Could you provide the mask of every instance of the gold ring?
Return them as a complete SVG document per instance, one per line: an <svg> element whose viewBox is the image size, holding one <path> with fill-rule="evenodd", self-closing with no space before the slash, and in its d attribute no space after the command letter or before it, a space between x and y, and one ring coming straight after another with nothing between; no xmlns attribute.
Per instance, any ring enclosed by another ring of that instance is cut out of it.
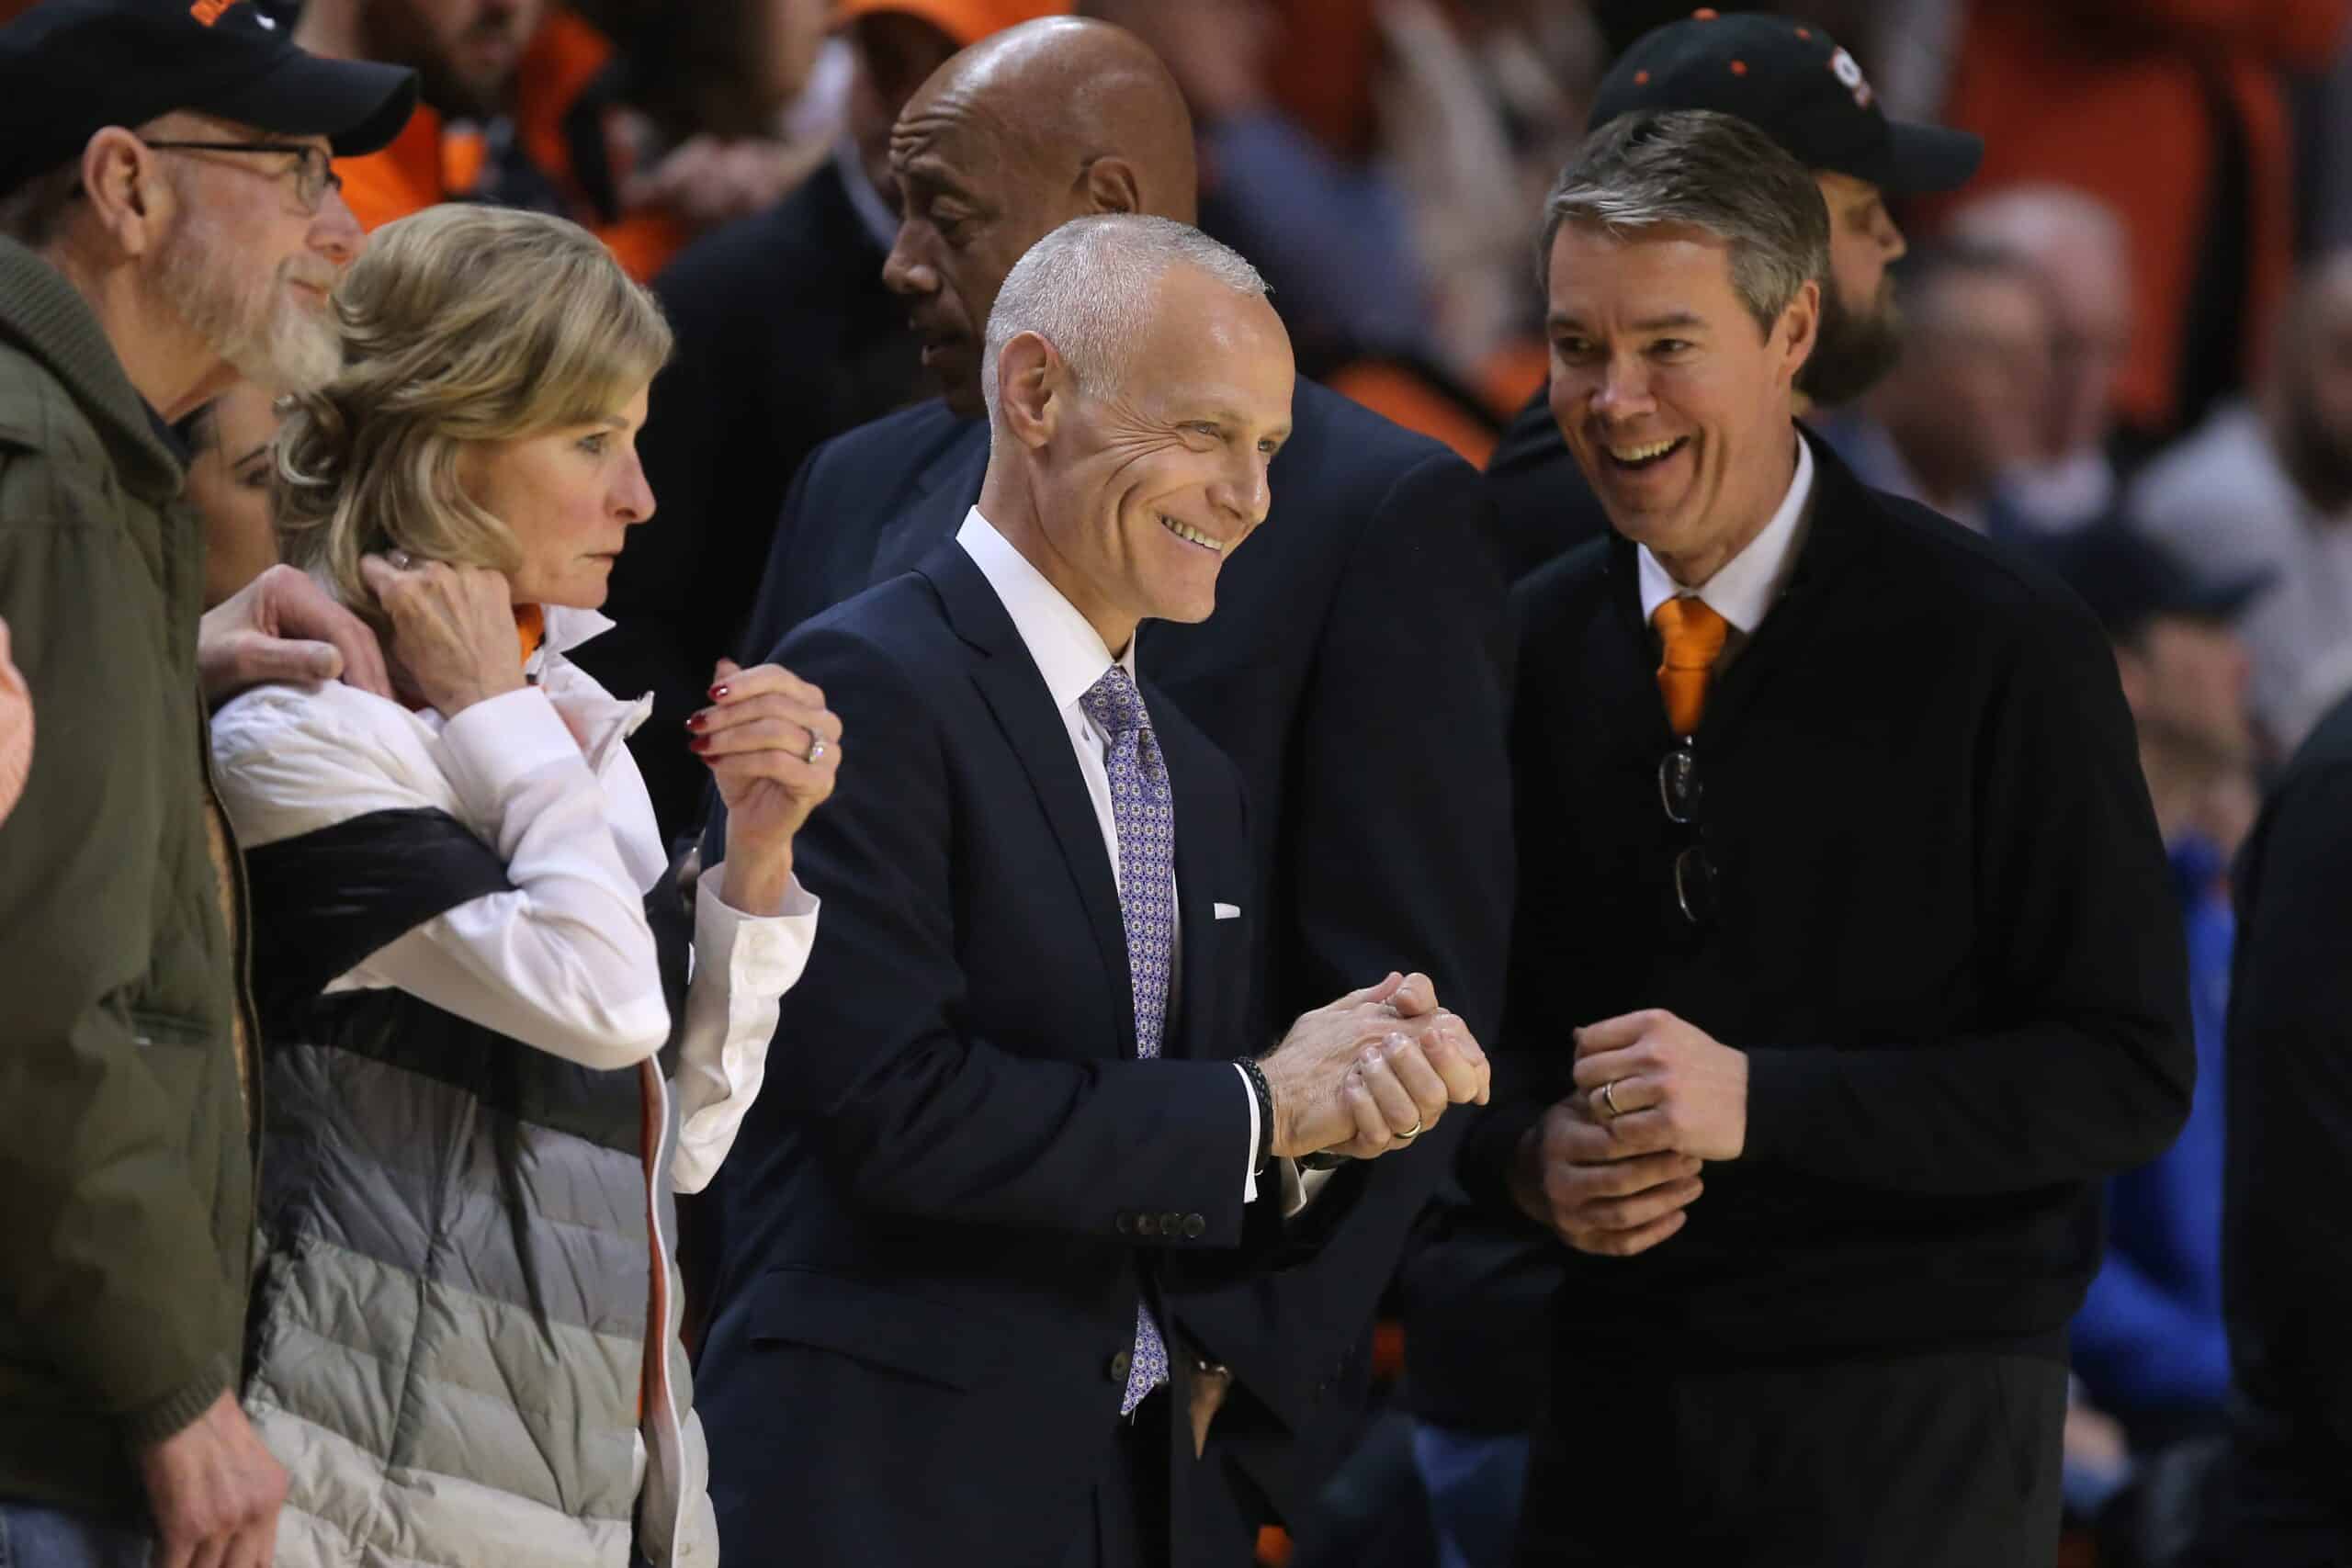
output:
<svg viewBox="0 0 2352 1568"><path fill-rule="evenodd" d="M1418 1116L1412 1129L1394 1134L1397 1141L1408 1141L1419 1135L1424 1131L1424 1120Z"/></svg>
<svg viewBox="0 0 2352 1568"><path fill-rule="evenodd" d="M1600 1093L1600 1098L1607 1109L1612 1120L1623 1114L1614 1099L1613 1091L1618 1080L1610 1080L1603 1088Z"/></svg>

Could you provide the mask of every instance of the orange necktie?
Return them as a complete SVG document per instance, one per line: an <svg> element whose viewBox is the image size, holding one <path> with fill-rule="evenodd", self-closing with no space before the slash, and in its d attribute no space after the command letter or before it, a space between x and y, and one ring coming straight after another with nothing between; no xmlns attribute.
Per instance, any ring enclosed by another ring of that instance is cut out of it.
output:
<svg viewBox="0 0 2352 1568"><path fill-rule="evenodd" d="M1730 625L1720 614L1696 597L1676 596L1660 604L1652 619L1662 638L1664 657L1656 674L1670 724L1677 737L1690 737L1700 724L1713 666L1722 652Z"/></svg>

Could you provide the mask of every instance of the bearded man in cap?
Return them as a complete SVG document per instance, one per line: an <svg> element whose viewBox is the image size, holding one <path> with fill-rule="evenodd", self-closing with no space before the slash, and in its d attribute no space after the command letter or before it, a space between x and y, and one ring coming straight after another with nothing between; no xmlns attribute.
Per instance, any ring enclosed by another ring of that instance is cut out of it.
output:
<svg viewBox="0 0 2352 1568"><path fill-rule="evenodd" d="M1831 217L1829 268L1823 280L1819 342L1799 375L1800 409L1847 405L1887 374L1900 351L1902 328L1889 267L1905 254L1905 240L1887 209L1889 197L1951 190L1965 184L1982 160L1982 139L1960 130L1888 119L1859 64L1819 27L1770 14L1700 9L1688 18L1653 29L1637 39L1612 66L1596 94L1588 124L1593 129L1637 110L1707 109L1734 115L1758 127L1809 170ZM1575 545L1608 533L1608 520L1579 475L1540 390L1507 431L1486 470L1507 568L1515 578Z"/></svg>
<svg viewBox="0 0 2352 1568"><path fill-rule="evenodd" d="M256 679L351 677L388 692L373 640L297 573L279 568L222 607L198 652L203 525L180 502L184 461L164 429L242 377L281 390L322 384L341 362L328 292L362 242L328 159L384 144L414 100L408 72L312 59L252 5L225 0L48 0L0 31L0 85L14 127L0 152L0 609L43 726L21 800L0 829L0 992L8 998L0 1084L11 1125L0 1156L0 1556L17 1562L263 1568L286 1483L236 1402L251 1259L257 1039L243 980L242 873L207 778L204 695ZM330 635L335 648L273 642L272 631Z"/></svg>

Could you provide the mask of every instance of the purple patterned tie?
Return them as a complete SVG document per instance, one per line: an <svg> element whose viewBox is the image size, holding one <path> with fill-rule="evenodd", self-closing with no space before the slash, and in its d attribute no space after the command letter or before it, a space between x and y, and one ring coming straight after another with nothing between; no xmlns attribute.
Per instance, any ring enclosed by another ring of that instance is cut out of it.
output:
<svg viewBox="0 0 2352 1568"><path fill-rule="evenodd" d="M1106 761L1118 848L1119 891L1130 968L1138 1058L1151 1058L1160 1054L1170 977L1173 931L1172 804L1167 772L1139 693L1124 668L1114 664L1080 699L1081 710L1110 742ZM1138 1301L1135 1343L1120 1414L1128 1416L1152 1389L1169 1379L1169 1364L1164 1340L1146 1304Z"/></svg>

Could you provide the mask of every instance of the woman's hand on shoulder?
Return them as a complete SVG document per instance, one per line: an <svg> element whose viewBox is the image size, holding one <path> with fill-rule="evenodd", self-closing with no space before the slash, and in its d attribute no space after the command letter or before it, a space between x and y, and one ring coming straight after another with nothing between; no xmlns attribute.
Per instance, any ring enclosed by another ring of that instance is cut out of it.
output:
<svg viewBox="0 0 2352 1568"><path fill-rule="evenodd" d="M710 769L728 813L725 901L751 915L775 913L782 908L791 879L793 839L812 811L832 793L841 754L842 727L819 689L775 664L746 670L722 660L715 671L710 705L688 718L689 745Z"/></svg>
<svg viewBox="0 0 2352 1568"><path fill-rule="evenodd" d="M397 566L382 556L369 555L362 558L361 572L392 627L387 655L396 686L428 704L448 720L478 702L520 689L526 684L509 585L503 575L492 570L412 560Z"/></svg>

